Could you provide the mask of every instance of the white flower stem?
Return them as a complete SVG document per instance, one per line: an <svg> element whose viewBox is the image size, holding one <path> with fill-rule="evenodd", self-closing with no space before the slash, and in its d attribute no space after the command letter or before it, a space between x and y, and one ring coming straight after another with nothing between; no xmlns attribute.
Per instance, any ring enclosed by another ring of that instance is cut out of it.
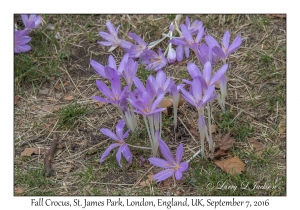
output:
<svg viewBox="0 0 300 210"><path fill-rule="evenodd" d="M144 114L143 117L146 127L148 135L150 142L150 144L153 152L153 142L149 128L148 122L146 117Z"/></svg>
<svg viewBox="0 0 300 210"><path fill-rule="evenodd" d="M126 143L127 145L134 148L143 149L151 150L153 149L149 147L145 147L137 146Z"/></svg>
<svg viewBox="0 0 300 210"><path fill-rule="evenodd" d="M154 115L148 117L148 118L150 126L151 135L152 135L153 144L152 149L153 147L152 151L152 155L155 157L157 156L158 146L158 140L155 135L154 128L154 123L153 116Z"/></svg>
<svg viewBox="0 0 300 210"><path fill-rule="evenodd" d="M212 153L214 152L214 148L213 146L214 142L213 144L212 132L211 125L212 127L211 116L211 103L209 103L211 102L207 103L208 119L208 124L209 128L208 126L209 134L209 148Z"/></svg>

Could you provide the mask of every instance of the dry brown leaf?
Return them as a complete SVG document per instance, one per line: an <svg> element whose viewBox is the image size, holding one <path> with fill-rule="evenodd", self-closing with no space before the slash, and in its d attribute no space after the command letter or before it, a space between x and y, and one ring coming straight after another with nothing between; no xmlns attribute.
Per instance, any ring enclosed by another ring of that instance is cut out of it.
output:
<svg viewBox="0 0 300 210"><path fill-rule="evenodd" d="M219 144L215 147L218 148L219 148L223 150L226 150L233 146L234 143L236 142L235 139L230 137L230 130L221 140Z"/></svg>
<svg viewBox="0 0 300 210"><path fill-rule="evenodd" d="M245 166L247 166L238 158L240 157L235 156L219 161L214 161L214 163L224 171L232 175L240 174L245 170Z"/></svg>
<svg viewBox="0 0 300 210"><path fill-rule="evenodd" d="M261 155L262 153L262 149L263 149L260 143L254 139L252 138L250 138L249 141L254 147L257 154L257 155Z"/></svg>
<svg viewBox="0 0 300 210"><path fill-rule="evenodd" d="M18 95L17 94L14 98L14 105L17 105L19 100L21 97Z"/></svg>
<svg viewBox="0 0 300 210"><path fill-rule="evenodd" d="M220 149L218 150L217 151L214 155L214 157L215 159L221 156L224 156L229 154L224 150Z"/></svg>
<svg viewBox="0 0 300 210"><path fill-rule="evenodd" d="M65 100L70 101L74 99L74 97L72 96L66 95L62 98Z"/></svg>
<svg viewBox="0 0 300 210"><path fill-rule="evenodd" d="M39 155L45 154L47 150L42 148L25 148L25 149L21 154L21 156L30 156L34 154Z"/></svg>
<svg viewBox="0 0 300 210"><path fill-rule="evenodd" d="M215 88L220 89L220 85L218 80L215 84ZM225 76L226 77L226 81L228 84L229 78L230 77Z"/></svg>
<svg viewBox="0 0 300 210"><path fill-rule="evenodd" d="M106 103L100 102L96 102L96 103L99 108L104 107L102 106Z"/></svg>
<svg viewBox="0 0 300 210"><path fill-rule="evenodd" d="M25 191L20 187L16 187L14 191L16 195L17 194L21 194Z"/></svg>

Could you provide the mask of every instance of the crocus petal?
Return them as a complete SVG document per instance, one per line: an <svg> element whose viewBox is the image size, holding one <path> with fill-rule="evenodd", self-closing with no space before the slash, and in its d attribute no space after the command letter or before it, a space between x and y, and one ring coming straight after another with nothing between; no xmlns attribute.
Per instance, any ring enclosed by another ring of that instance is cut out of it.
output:
<svg viewBox="0 0 300 210"><path fill-rule="evenodd" d="M160 150L162 154L167 161L168 162L171 164L175 165L176 163L176 162L169 148L163 140L159 139L158 138L159 146Z"/></svg>
<svg viewBox="0 0 300 210"><path fill-rule="evenodd" d="M176 45L186 45L187 44L184 38L174 38L170 40L169 39L169 43Z"/></svg>
<svg viewBox="0 0 300 210"><path fill-rule="evenodd" d="M26 24L28 20L28 15L21 15L22 20L26 28Z"/></svg>
<svg viewBox="0 0 300 210"><path fill-rule="evenodd" d="M193 96L188 92L184 89L181 90L182 94L182 97L189 103L194 106L198 106L195 104L195 100Z"/></svg>
<svg viewBox="0 0 300 210"><path fill-rule="evenodd" d="M153 179L157 181L155 182L160 182L172 176L174 173L175 172L174 169L167 169L165 170L164 170L154 175Z"/></svg>
<svg viewBox="0 0 300 210"><path fill-rule="evenodd" d="M176 60L176 52L171 46L168 51L167 58L169 64L171 64L175 62Z"/></svg>
<svg viewBox="0 0 300 210"><path fill-rule="evenodd" d="M91 65L98 74L103 77L107 79L104 71L104 66L97 62L93 60L91 60L90 63Z"/></svg>
<svg viewBox="0 0 300 210"><path fill-rule="evenodd" d="M223 36L222 43L226 50L227 49L228 50L229 49L230 35L229 31L227 29Z"/></svg>
<svg viewBox="0 0 300 210"><path fill-rule="evenodd" d="M184 49L186 58L189 58L190 48L188 46L184 46Z"/></svg>
<svg viewBox="0 0 300 210"><path fill-rule="evenodd" d="M182 33L185 38L188 42L190 44L192 44L194 42L193 38L191 34L188 30L186 26L183 24L180 25Z"/></svg>
<svg viewBox="0 0 300 210"><path fill-rule="evenodd" d="M188 162L183 162L179 164L181 165L180 166L178 170L182 171L180 172L185 172L188 168Z"/></svg>
<svg viewBox="0 0 300 210"><path fill-rule="evenodd" d="M205 63L203 70L203 76L207 84L209 84L211 78L212 70L212 66L210 62L209 61Z"/></svg>
<svg viewBox="0 0 300 210"><path fill-rule="evenodd" d="M202 76L202 74L200 70L195 63L189 62L187 66L188 71L192 78L194 78L198 76Z"/></svg>
<svg viewBox="0 0 300 210"><path fill-rule="evenodd" d="M134 33L128 33L128 36L135 40L137 43L143 46L146 46L147 44L141 37Z"/></svg>
<svg viewBox="0 0 300 210"><path fill-rule="evenodd" d="M133 81L138 90L142 92L146 90L143 84L138 77L134 76L133 79Z"/></svg>
<svg viewBox="0 0 300 210"><path fill-rule="evenodd" d="M198 33L195 41L197 44L198 45L200 41L203 36L204 32L204 27L201 27L201 28Z"/></svg>
<svg viewBox="0 0 300 210"><path fill-rule="evenodd" d="M113 133L113 132L106 128L101 128L100 131L105 135L111 138L112 139L117 141L120 140L116 135L116 134Z"/></svg>
<svg viewBox="0 0 300 210"><path fill-rule="evenodd" d="M200 101L202 98L202 87L199 77L195 77L197 78L194 78L192 84L191 89L192 87L192 93L194 97L197 101Z"/></svg>
<svg viewBox="0 0 300 210"><path fill-rule="evenodd" d="M167 161L160 158L152 157L153 158L148 158L149 162L154 165L158 167L165 168L171 168L174 166L172 165L168 162Z"/></svg>
<svg viewBox="0 0 300 210"><path fill-rule="evenodd" d="M176 55L177 61L181 62L183 59L184 52L183 47L183 45L178 45L176 49Z"/></svg>
<svg viewBox="0 0 300 210"><path fill-rule="evenodd" d="M176 180L180 180L182 177L182 172L180 170L176 170L175 175Z"/></svg>
<svg viewBox="0 0 300 210"><path fill-rule="evenodd" d="M100 31L99 34L102 38L113 43L115 42L115 40L113 36L106 32Z"/></svg>
<svg viewBox="0 0 300 210"><path fill-rule="evenodd" d="M218 46L214 46L212 49L213 52L219 57L223 59L227 57L226 56L223 50Z"/></svg>
<svg viewBox="0 0 300 210"><path fill-rule="evenodd" d="M108 62L108 66L114 69L117 69L115 60L113 56L111 55L109 55Z"/></svg>
<svg viewBox="0 0 300 210"><path fill-rule="evenodd" d="M93 98L93 99L98 101L101 102L107 103L111 103L111 101L106 99L99 96L94 96L90 97Z"/></svg>
<svg viewBox="0 0 300 210"><path fill-rule="evenodd" d="M183 156L184 150L182 142L178 147L176 153L176 161L178 165L181 161Z"/></svg>
<svg viewBox="0 0 300 210"><path fill-rule="evenodd" d="M130 49L132 45L133 44L125 40L119 40L120 42L120 46L123 48Z"/></svg>
<svg viewBox="0 0 300 210"><path fill-rule="evenodd" d="M241 36L239 35L238 35L230 46L228 50L228 54L227 52L228 55L236 51L240 46L242 42Z"/></svg>
<svg viewBox="0 0 300 210"><path fill-rule="evenodd" d="M157 84L159 87L163 87L166 80L166 73L165 75L164 71L161 70L157 72L156 78Z"/></svg>
<svg viewBox="0 0 300 210"><path fill-rule="evenodd" d="M161 93L153 103L151 109L152 107L152 111L155 110L158 105L158 103L159 105L164 96L164 93L162 93L162 95Z"/></svg>
<svg viewBox="0 0 300 210"><path fill-rule="evenodd" d="M123 135L123 139L122 137L123 140L127 138L129 134L130 130L127 130ZM125 112L125 114L127 113L129 112ZM128 117L128 114L127 115Z"/></svg>
<svg viewBox="0 0 300 210"><path fill-rule="evenodd" d="M210 48L213 48L215 46L219 46L220 47L219 43L210 35L206 35L205 38L205 40L207 44Z"/></svg>
<svg viewBox="0 0 300 210"><path fill-rule="evenodd" d="M108 30L111 35L117 36L117 34L114 28L114 27L110 21L107 21L106 24Z"/></svg>
<svg viewBox="0 0 300 210"><path fill-rule="evenodd" d="M127 144L123 144L121 147L121 149L123 156L124 156L128 163L132 164L132 153L131 153L129 148Z"/></svg>
<svg viewBox="0 0 300 210"><path fill-rule="evenodd" d="M215 86L214 85L210 85L212 86L209 86L204 95L202 101L203 99L203 104L207 103L214 99L216 95L214 94L213 94L215 90Z"/></svg>
<svg viewBox="0 0 300 210"><path fill-rule="evenodd" d="M118 163L121 168L122 168L121 162L121 158L122 150L120 146L116 154L116 158Z"/></svg>
<svg viewBox="0 0 300 210"><path fill-rule="evenodd" d="M221 77L219 81L221 93L226 93L227 83L227 81L225 75L221 76Z"/></svg>
<svg viewBox="0 0 300 210"><path fill-rule="evenodd" d="M113 43L109 41L109 42L102 41L98 41L97 43L104 46L109 46L113 45ZM115 48L118 46L113 46Z"/></svg>
<svg viewBox="0 0 300 210"><path fill-rule="evenodd" d="M128 61L129 55L127 52L123 57L119 65L118 70L119 75L121 75L125 69L126 66Z"/></svg>
<svg viewBox="0 0 300 210"><path fill-rule="evenodd" d="M220 78L223 74L224 75L228 68L228 64L224 64L214 75L211 80L209 84L212 85L216 83Z"/></svg>
<svg viewBox="0 0 300 210"><path fill-rule="evenodd" d="M119 143L115 143L113 144L112 144L105 150L100 159L100 163L103 163L106 158L109 154L111 150L121 145Z"/></svg>
<svg viewBox="0 0 300 210"><path fill-rule="evenodd" d="M119 140L123 140L123 129L125 125L125 123L124 119L123 119L119 121L116 126L116 134Z"/></svg>
<svg viewBox="0 0 300 210"><path fill-rule="evenodd" d="M98 88L107 98L111 98L112 94L113 95L111 91L104 82L100 81L101 80L96 80L96 84Z"/></svg>

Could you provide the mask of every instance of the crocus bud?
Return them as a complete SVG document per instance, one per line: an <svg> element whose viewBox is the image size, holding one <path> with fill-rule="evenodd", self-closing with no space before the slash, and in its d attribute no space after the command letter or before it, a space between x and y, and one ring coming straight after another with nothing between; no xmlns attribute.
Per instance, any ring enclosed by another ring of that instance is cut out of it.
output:
<svg viewBox="0 0 300 210"><path fill-rule="evenodd" d="M169 64L170 62L170 64L175 62L176 60L176 52L172 47L171 45L169 48L167 58Z"/></svg>

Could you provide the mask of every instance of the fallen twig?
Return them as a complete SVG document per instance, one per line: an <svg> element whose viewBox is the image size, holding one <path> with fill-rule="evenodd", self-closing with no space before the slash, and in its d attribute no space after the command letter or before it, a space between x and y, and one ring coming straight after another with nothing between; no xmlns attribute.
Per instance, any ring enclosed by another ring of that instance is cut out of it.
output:
<svg viewBox="0 0 300 210"><path fill-rule="evenodd" d="M51 167L51 163L54 158L54 154L56 149L58 145L58 140L56 135L54 133L53 135L53 140L49 151L46 155L44 161L45 171L44 175L47 176L51 175L51 171L52 171Z"/></svg>

